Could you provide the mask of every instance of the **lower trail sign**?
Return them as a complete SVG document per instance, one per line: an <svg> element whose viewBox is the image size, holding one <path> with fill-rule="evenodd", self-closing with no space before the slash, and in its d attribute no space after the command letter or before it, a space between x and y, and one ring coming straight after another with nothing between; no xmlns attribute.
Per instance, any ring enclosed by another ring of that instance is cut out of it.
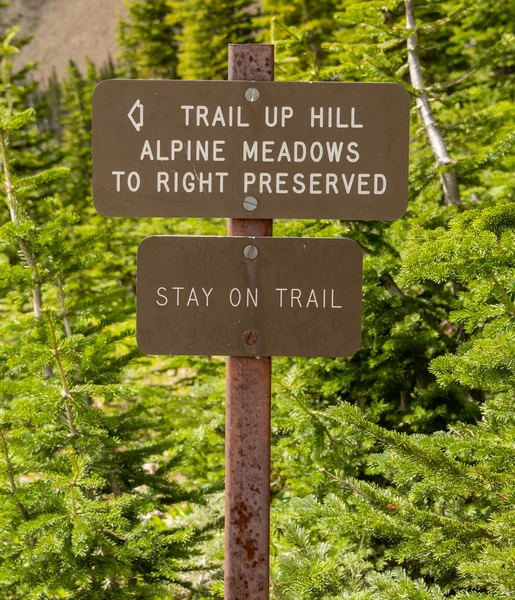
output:
<svg viewBox="0 0 515 600"><path fill-rule="evenodd" d="M356 242L346 239L327 239L196 237L157 236L148 238L141 243L138 253L137 307L137 335L139 348L146 354L166 355L289 356L335 357L350 356L359 349L361 337L362 249Z"/></svg>

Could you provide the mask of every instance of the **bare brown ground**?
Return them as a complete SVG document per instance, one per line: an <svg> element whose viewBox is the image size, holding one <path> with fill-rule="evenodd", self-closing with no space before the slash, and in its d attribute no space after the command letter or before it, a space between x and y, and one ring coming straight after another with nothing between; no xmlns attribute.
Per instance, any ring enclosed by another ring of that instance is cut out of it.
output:
<svg viewBox="0 0 515 600"><path fill-rule="evenodd" d="M105 63L110 55L114 58L119 51L116 41L116 29L118 18L125 13L123 0L12 0L10 7L0 13L3 26L7 24L20 24L22 35L34 35L33 41L25 48L17 61L18 65L31 61L39 61L39 66L36 76L40 81L45 82L54 68L60 77L65 74L69 59L76 61L80 68L84 69L86 57L90 58L99 66Z"/></svg>

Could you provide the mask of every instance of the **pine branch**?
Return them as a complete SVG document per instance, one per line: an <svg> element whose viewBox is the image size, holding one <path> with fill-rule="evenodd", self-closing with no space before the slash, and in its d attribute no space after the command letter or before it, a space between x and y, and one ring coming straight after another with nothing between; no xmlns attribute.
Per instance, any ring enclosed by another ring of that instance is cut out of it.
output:
<svg viewBox="0 0 515 600"><path fill-rule="evenodd" d="M3 431L0 428L0 442L2 449L6 466L6 472L11 492L14 495L17 491L17 487L16 483L14 479L14 467L11 460L9 452L8 444ZM18 499L16 502L21 518L26 521L29 519L28 514L24 506Z"/></svg>
<svg viewBox="0 0 515 600"><path fill-rule="evenodd" d="M19 221L21 207L18 206L18 202L15 196L10 170L6 145L6 135L5 131L0 131L0 159L4 174L4 182L11 219L13 223ZM21 252L27 264L33 271L32 279L33 283L32 291L33 301L33 311L36 321L42 320L42 307L43 303L42 299L41 286L35 258L27 243L23 239L19 239L18 244ZM53 377L52 367L46 366L44 370L45 376L48 379Z"/></svg>
<svg viewBox="0 0 515 600"><path fill-rule="evenodd" d="M20 208L14 193L14 187L12 181L7 153L5 132L3 130L0 134L0 157L2 166L4 173L4 182L9 210L12 222L15 223L20 220ZM20 249L28 265L34 270L33 279L33 311L36 319L42 319L42 299L41 288L37 272L37 266L35 258L26 243L20 239L19 244Z"/></svg>
<svg viewBox="0 0 515 600"><path fill-rule="evenodd" d="M0 162L4 172L4 181L11 220L14 223L18 221L22 213L22 209L19 205L14 191L7 151L7 144L8 140L6 131L0 131ZM41 286L35 258L29 247L24 240L19 239L18 244L22 254L26 262L33 271L32 279L33 283L32 295L33 297L33 310L35 319L39 322L42 318L42 299ZM1 68L2 80L5 90L7 90L6 96L8 113L12 115L13 107L13 97L11 91L11 86L10 67L6 53L2 59ZM53 377L53 373L50 366L46 366L44 370L45 377L48 379Z"/></svg>
<svg viewBox="0 0 515 600"><path fill-rule="evenodd" d="M405 297L405 295L394 279L392 275L388 273L386 273L383 279L383 286L392 297L396 297L395 296L403 298ZM358 242L362 250L365 255L369 255L370 253L368 249L362 244Z"/></svg>
<svg viewBox="0 0 515 600"><path fill-rule="evenodd" d="M67 422L69 427L72 438L78 437L78 433L75 426L73 412L70 404L71 394L66 379L66 375L63 364L61 360L60 353L58 348L57 339L55 328L51 315L47 315L51 336L52 348L52 352L55 357L62 386L62 394L64 398Z"/></svg>
<svg viewBox="0 0 515 600"><path fill-rule="evenodd" d="M21 210L14 192L14 187L11 175L7 151L7 134L5 130L0 132L0 157L1 163L4 173L4 181L11 221L14 223L18 221L20 217ZM34 270L33 279L33 311L36 319L42 319L42 300L41 287L37 270L37 264L33 254L25 242L20 239L19 244L20 249L28 265ZM4 87L7 91L6 96L8 113L12 115L13 107L13 99L11 89L10 65L5 54L2 60L1 67L2 79ZM52 377L52 372L46 370L47 377Z"/></svg>
<svg viewBox="0 0 515 600"><path fill-rule="evenodd" d="M510 297L506 291L497 279L493 278L492 280L494 287L498 292L502 299L503 303L509 314L513 317L515 317L515 304Z"/></svg>
<svg viewBox="0 0 515 600"><path fill-rule="evenodd" d="M479 70L479 67L476 67L464 75L457 79L450 82L449 82L440 88L438 89L446 89L459 85L465 81L473 75Z"/></svg>
<svg viewBox="0 0 515 600"><path fill-rule="evenodd" d="M281 386L288 394L290 398L294 400L297 404L309 417L311 419L320 425L323 429L327 436L329 441L332 445L337 446L337 442L336 441L323 421L318 418L316 414L312 411L303 403L291 392L291 389L278 379L274 377L271 379Z"/></svg>
<svg viewBox="0 0 515 600"><path fill-rule="evenodd" d="M384 287L389 293L392 297L397 296L402 298L406 296L389 273L387 273L384 278Z"/></svg>
<svg viewBox="0 0 515 600"><path fill-rule="evenodd" d="M72 336L72 332L67 311L65 303L62 278L60 274L57 280L58 294L61 312L60 313L61 318L62 318L65 331L67 337L69 338Z"/></svg>
<svg viewBox="0 0 515 600"><path fill-rule="evenodd" d="M416 32L416 25L414 11L414 0L405 0L406 16L406 23L407 29L413 32L407 39L408 57L408 62L412 86L417 92L417 106L434 155L438 166L448 166L454 162L449 155L445 142L435 120L424 84L422 69L418 53L418 44ZM440 175L446 205L460 205L461 201L457 176L454 171L444 171Z"/></svg>
<svg viewBox="0 0 515 600"><path fill-rule="evenodd" d="M369 500L370 500L369 496L362 490L353 485L349 482L340 478L326 470L325 468L319 467L319 470L348 489L361 496Z"/></svg>

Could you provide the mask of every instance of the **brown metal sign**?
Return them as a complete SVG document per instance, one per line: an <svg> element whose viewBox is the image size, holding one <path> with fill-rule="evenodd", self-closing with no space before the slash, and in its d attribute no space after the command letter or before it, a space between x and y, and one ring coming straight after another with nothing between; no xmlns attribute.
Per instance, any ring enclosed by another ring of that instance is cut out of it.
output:
<svg viewBox="0 0 515 600"><path fill-rule="evenodd" d="M93 197L97 210L104 215L135 217L325 218L356 220L392 220L402 216L407 207L408 183L409 101L408 92L401 85L386 83L295 83L285 82L127 81L113 80L98 84L93 100Z"/></svg>
<svg viewBox="0 0 515 600"><path fill-rule="evenodd" d="M359 348L361 339L362 251L357 243L348 239L333 239L154 236L144 240L138 249L137 298L137 338L139 347L145 354L170 355L289 356L343 357L352 355Z"/></svg>

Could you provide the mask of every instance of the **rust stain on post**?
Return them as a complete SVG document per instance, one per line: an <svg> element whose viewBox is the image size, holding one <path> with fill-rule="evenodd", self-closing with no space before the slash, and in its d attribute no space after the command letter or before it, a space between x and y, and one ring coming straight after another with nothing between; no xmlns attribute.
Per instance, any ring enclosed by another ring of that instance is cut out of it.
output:
<svg viewBox="0 0 515 600"><path fill-rule="evenodd" d="M274 46L266 44L229 44L229 51L228 59L229 67L229 80L238 81L273 81L274 77Z"/></svg>
<svg viewBox="0 0 515 600"><path fill-rule="evenodd" d="M269 600L270 464L271 398L271 357L227 357L226 390L227 394L226 421L225 532L225 600ZM229 80L258 81L272 81L274 77L274 45L229 45ZM273 223L272 219L228 219L227 232L229 236L272 236ZM242 332L245 344L255 342L256 331Z"/></svg>

